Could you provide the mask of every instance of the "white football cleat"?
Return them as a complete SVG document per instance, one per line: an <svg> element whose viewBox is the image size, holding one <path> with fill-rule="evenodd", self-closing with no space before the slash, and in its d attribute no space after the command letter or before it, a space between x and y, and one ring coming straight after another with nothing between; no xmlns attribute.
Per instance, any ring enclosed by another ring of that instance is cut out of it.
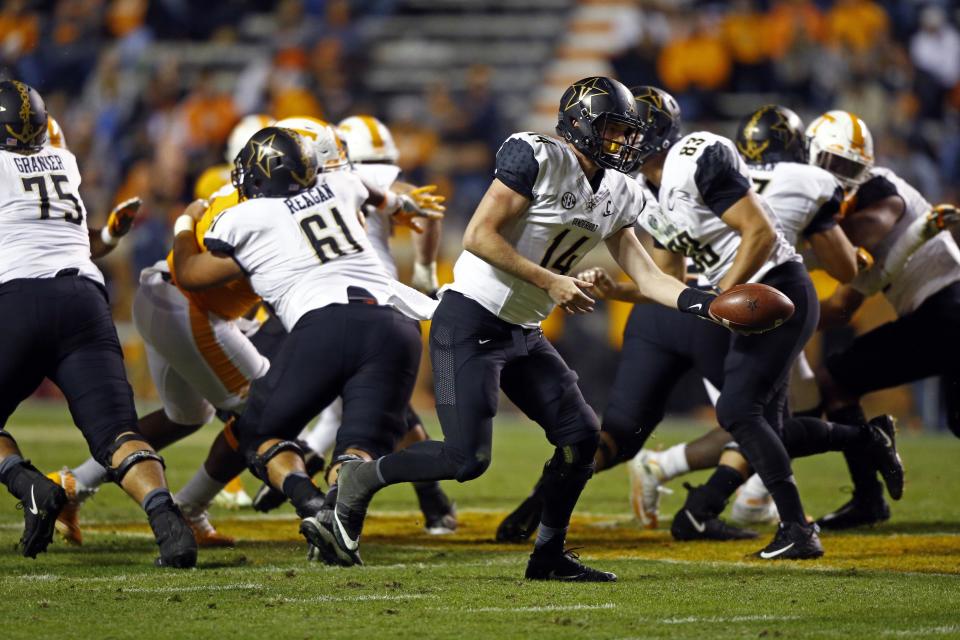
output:
<svg viewBox="0 0 960 640"><path fill-rule="evenodd" d="M630 500L635 516L644 528L654 529L658 527L659 506L662 493L672 493L672 490L662 486L661 481L663 473L655 452L643 449L628 463L631 491Z"/></svg>
<svg viewBox="0 0 960 640"><path fill-rule="evenodd" d="M755 473L745 484L738 489L736 498L733 504L730 517L733 522L744 525L754 525L777 524L780 520L778 511L770 493L766 489L759 477Z"/></svg>
<svg viewBox="0 0 960 640"><path fill-rule="evenodd" d="M251 508L253 503L252 499L246 492L239 476L232 480L218 493L214 499L214 504L221 507L229 509L238 509Z"/></svg>

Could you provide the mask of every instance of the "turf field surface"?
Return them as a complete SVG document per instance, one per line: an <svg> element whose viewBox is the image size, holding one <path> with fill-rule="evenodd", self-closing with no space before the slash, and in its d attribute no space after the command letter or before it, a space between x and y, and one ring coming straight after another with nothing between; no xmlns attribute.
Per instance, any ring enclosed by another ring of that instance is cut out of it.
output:
<svg viewBox="0 0 960 640"><path fill-rule="evenodd" d="M202 550L198 569L179 572L152 568L155 546L141 511L114 486L107 486L83 508L85 546L73 549L58 541L36 560L22 558L13 550L23 522L11 496L0 497L0 609L6 613L5 638L87 637L112 638L238 637L427 638L549 637L553 638L960 637L960 505L950 498L960 481L960 441L944 436L905 434L900 448L909 469L905 499L894 504L891 523L856 533L822 535L827 554L822 560L803 563L766 563L747 557L773 535L765 529L759 542L674 544L666 531L642 531L633 524L627 500L626 471L620 468L595 476L584 494L568 539L587 561L621 576L617 585L534 584L521 579L528 548L491 543L498 519L525 496L550 452L537 426L507 417L497 422L493 466L484 477L466 485L445 485L461 509L461 529L451 537L431 537L422 532L412 489L393 486L377 496L362 545L365 568L336 569L308 563L292 510L285 508L270 516L214 509L211 517L220 530L240 539L236 549ZM26 405L8 425L29 458L43 470L80 462L87 451L60 405ZM849 498L839 488L847 482L839 455L799 461L795 468L807 510L817 516ZM179 488L194 471L216 431L211 427L164 452L172 487ZM664 446L700 434L706 425L672 422L663 426L652 444ZM677 481L662 505L665 517L679 509L684 491ZM256 489L255 479L245 476L248 492Z"/></svg>

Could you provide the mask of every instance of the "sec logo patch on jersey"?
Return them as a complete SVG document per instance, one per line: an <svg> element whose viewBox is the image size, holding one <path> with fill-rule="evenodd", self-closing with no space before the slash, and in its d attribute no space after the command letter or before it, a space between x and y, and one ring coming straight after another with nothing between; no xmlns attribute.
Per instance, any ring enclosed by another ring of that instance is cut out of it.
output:
<svg viewBox="0 0 960 640"><path fill-rule="evenodd" d="M561 204L564 209L572 209L576 204L576 198L574 194L570 192L565 192L561 199Z"/></svg>

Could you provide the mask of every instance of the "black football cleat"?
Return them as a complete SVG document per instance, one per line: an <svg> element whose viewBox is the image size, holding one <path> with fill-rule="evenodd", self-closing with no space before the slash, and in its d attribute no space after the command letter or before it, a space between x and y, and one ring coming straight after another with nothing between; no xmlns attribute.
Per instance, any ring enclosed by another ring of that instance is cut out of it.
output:
<svg viewBox="0 0 960 640"><path fill-rule="evenodd" d="M525 578L529 580L550 580L568 582L616 582L617 577L614 573L597 570L587 566L580 562L579 557L573 550L565 550L561 552L534 550L529 559L525 573Z"/></svg>
<svg viewBox="0 0 960 640"><path fill-rule="evenodd" d="M149 523L153 531L160 550L160 555L155 564L160 567L189 568L196 566L198 546L196 539L192 530L177 506L173 505L169 508L158 509L149 515Z"/></svg>
<svg viewBox="0 0 960 640"><path fill-rule="evenodd" d="M24 530L19 544L23 557L36 558L37 554L45 551L52 541L57 518L68 502L68 497L63 488L46 477L27 461L21 463L28 471L31 482L17 506L24 513Z"/></svg>
<svg viewBox="0 0 960 640"><path fill-rule="evenodd" d="M338 475L337 488L338 486L337 499L329 529L320 527L320 536L332 535L330 542L334 545L338 557L350 559L353 564L362 564L359 554L359 542L368 505L377 488L364 486L357 476L357 469L362 465L376 463L357 460L350 460L341 465Z"/></svg>
<svg viewBox="0 0 960 640"><path fill-rule="evenodd" d="M316 516L305 518L300 522L300 532L308 542L308 551L307 560L312 561L321 561L328 565L346 567L363 564L358 549L351 551L344 548L337 542L337 535L335 531L334 513L333 509L323 509Z"/></svg>
<svg viewBox="0 0 960 640"><path fill-rule="evenodd" d="M898 501L902 496L904 484L904 468L896 448L896 427L893 417L888 415L883 415L872 418L866 426L870 431L870 441L867 447L867 451L877 469L883 478L891 498Z"/></svg>
<svg viewBox="0 0 960 640"><path fill-rule="evenodd" d="M444 492L437 482L413 482L420 508L424 516L426 532L432 535L446 535L455 532L458 524L455 505Z"/></svg>
<svg viewBox="0 0 960 640"><path fill-rule="evenodd" d="M674 539L680 541L705 540L714 540L719 541L753 539L758 537L757 533L748 529L743 529L730 525L718 517L727 502L722 497L714 494L712 489L705 485L694 487L687 483L683 485L689 492L684 506L675 516L671 524L671 533Z"/></svg>
<svg viewBox="0 0 960 640"><path fill-rule="evenodd" d="M824 552L818 536L819 529L815 524L805 525L793 522L781 522L773 541L755 555L763 560L797 560L814 559L823 556Z"/></svg>
<svg viewBox="0 0 960 640"><path fill-rule="evenodd" d="M514 543L524 543L535 533L539 526L543 507L543 501L535 488L534 493L527 498L498 525L495 538L497 542Z"/></svg>
<svg viewBox="0 0 960 640"><path fill-rule="evenodd" d="M263 483L255 494L252 501L252 505L255 510L262 513L267 513L283 505L287 499L283 492L276 489L267 483Z"/></svg>
<svg viewBox="0 0 960 640"><path fill-rule="evenodd" d="M874 525L888 520L891 516L889 506L881 495L874 498L863 498L854 494L853 498L838 509L821 517L815 522L821 529L830 530L843 530L857 527Z"/></svg>

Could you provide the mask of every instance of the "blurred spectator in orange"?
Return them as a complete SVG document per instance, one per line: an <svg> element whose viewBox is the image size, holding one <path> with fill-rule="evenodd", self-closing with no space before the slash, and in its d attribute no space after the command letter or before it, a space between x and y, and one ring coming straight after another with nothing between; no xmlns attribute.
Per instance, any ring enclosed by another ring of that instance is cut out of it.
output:
<svg viewBox="0 0 960 640"><path fill-rule="evenodd" d="M694 88L706 91L718 90L726 85L730 77L732 66L730 56L711 18L700 15L693 27L688 26L689 17L674 20L674 32L679 34L661 50L657 64L658 72L668 90L678 93Z"/></svg>
<svg viewBox="0 0 960 640"><path fill-rule="evenodd" d="M9 0L0 11L0 44L3 60L13 62L19 58L31 52L36 48L39 38L40 23L38 14L30 10L26 0Z"/></svg>
<svg viewBox="0 0 960 640"><path fill-rule="evenodd" d="M239 117L237 113L231 97L222 91L218 90L213 72L204 69L193 85L194 90L183 103L183 116L187 125L186 148L192 150L206 149L222 146Z"/></svg>
<svg viewBox="0 0 960 640"><path fill-rule="evenodd" d="M889 19L882 7L871 0L837 0L836 4L826 14L827 38L830 43L857 53L868 51L887 36L889 31Z"/></svg>
<svg viewBox="0 0 960 640"><path fill-rule="evenodd" d="M771 57L781 59L798 45L802 46L808 43L819 41L822 37L824 28L824 19L818 8L809 0L776 0L768 14L763 33L767 41L765 46Z"/></svg>
<svg viewBox="0 0 960 640"><path fill-rule="evenodd" d="M771 88L771 73L769 40L766 34L768 21L767 15L759 11L754 0L737 0L723 19L721 25L721 32L735 66L732 76L733 88L738 91L759 91Z"/></svg>

